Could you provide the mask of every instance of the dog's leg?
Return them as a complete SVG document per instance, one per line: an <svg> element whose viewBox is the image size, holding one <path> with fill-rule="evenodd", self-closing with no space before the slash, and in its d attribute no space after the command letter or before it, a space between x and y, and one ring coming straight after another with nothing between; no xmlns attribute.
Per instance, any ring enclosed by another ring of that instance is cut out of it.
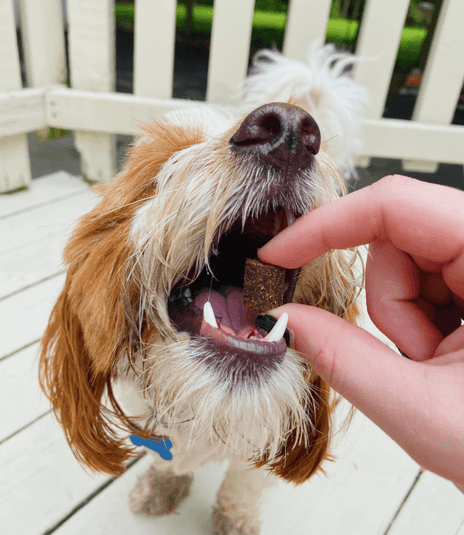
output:
<svg viewBox="0 0 464 535"><path fill-rule="evenodd" d="M260 509L265 490L273 486L278 480L263 468L257 469L251 468L249 463L232 461L217 495L217 506L212 514L213 535L260 535Z"/></svg>
<svg viewBox="0 0 464 535"><path fill-rule="evenodd" d="M174 472L168 461L165 461L154 455L155 460L148 470L139 479L129 495L129 502L131 510L138 513L142 512L152 516L160 516L173 512L188 495L192 481L192 477L191 473L178 474Z"/></svg>

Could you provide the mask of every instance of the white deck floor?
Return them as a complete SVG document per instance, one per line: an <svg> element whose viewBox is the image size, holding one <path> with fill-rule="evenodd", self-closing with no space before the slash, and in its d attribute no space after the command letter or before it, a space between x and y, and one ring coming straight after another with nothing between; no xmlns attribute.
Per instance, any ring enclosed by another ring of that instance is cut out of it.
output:
<svg viewBox="0 0 464 535"><path fill-rule="evenodd" d="M75 219L90 209L97 201L88 186L77 178L62 172L34 180L30 190L0 197L0 535L35 535L54 532L58 535L180 534L205 535L211 532L210 517L216 493L225 470L225 464L213 464L196 471L190 495L173 515L157 518L134 514L128 509L127 495L138 474L147 469L148 457L141 458L121 477L113 481L104 475L91 476L80 467L68 447L60 428L49 412L48 404L38 387L36 358L38 343L64 279L63 268L60 261L61 251ZM263 510L262 535L384 535L464 535L464 496L449 482L428 472L421 472L420 467L380 430L359 412L348 432L339 442L335 452L339 460L326 466L328 477L318 476L298 487L282 483L270 493Z"/></svg>

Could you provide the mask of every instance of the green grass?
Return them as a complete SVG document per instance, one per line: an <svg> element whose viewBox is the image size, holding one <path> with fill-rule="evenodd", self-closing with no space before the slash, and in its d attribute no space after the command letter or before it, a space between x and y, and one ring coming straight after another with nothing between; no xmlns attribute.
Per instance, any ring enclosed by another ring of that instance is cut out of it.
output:
<svg viewBox="0 0 464 535"><path fill-rule="evenodd" d="M403 30L396 63L399 69L403 72L409 72L414 67L418 65L419 60L423 43L427 35L427 28L417 28L405 27Z"/></svg>
<svg viewBox="0 0 464 535"><path fill-rule="evenodd" d="M28 190L28 186L22 186L15 189L3 192L0 193L0 195L11 195L19 192Z"/></svg>
<svg viewBox="0 0 464 535"><path fill-rule="evenodd" d="M256 10L253 19L252 42L255 47L270 47L275 43L282 45L287 14L279 12L260 11ZM419 60L423 42L427 34L427 28L404 27L396 61L396 68L403 72L407 72L417 65ZM326 40L351 47L355 42L360 22L336 18L331 18L328 23ZM197 33L207 35L211 33L213 8L212 6L195 5L193 11L193 31ZM116 20L123 25L134 24L134 6L127 4L116 4ZM180 29L184 28L187 12L186 5L177 5L176 27Z"/></svg>

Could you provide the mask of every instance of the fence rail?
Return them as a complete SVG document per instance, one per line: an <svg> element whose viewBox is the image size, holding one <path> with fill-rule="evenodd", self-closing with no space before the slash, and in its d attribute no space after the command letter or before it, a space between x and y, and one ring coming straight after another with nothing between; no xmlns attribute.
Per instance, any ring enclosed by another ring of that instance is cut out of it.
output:
<svg viewBox="0 0 464 535"><path fill-rule="evenodd" d="M172 98L176 13L177 0L135 0L134 94L115 93L114 0L67 0L69 72L66 74L63 14L60 0L19 0L21 34L28 87L22 88L20 65L12 0L0 0L0 193L30 184L31 176L26 133L48 127L76 130L75 143L80 153L82 174L92 180L107 181L116 171L115 133L137 135L137 124L157 118L168 110L184 106L191 101ZM357 65L355 72L356 79L371 90L374 96L372 117L364 121L365 144L363 157L358 160L366 166L372 156L401 159L406 170L436 170L438 162L464 164L464 126L450 125L464 80L464 63L461 52L464 48L464 0L444 0L441 9L412 120L383 119L382 115L410 0L366 0L356 52L373 59ZM206 101L232 106L239 86L246 75L250 45L254 0L215 0ZM291 0L282 51L290 57L303 60L308 41L325 36L331 0ZM69 75L70 87L62 85Z"/></svg>

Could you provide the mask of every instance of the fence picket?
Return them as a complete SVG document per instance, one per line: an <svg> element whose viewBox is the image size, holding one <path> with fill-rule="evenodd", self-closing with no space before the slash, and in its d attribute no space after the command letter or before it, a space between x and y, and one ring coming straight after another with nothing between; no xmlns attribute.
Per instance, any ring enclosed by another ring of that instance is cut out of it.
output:
<svg viewBox="0 0 464 535"><path fill-rule="evenodd" d="M176 11L177 0L136 0L135 23L134 95L115 94L114 0L68 0L69 42L71 89L52 85L64 77L64 39L60 0L19 0L26 70L29 84L37 88L22 89L12 0L0 0L0 193L27 185L31 178L26 132L49 126L77 130L74 143L81 153L83 175L92 180L108 181L116 170L115 133L138 135L137 124L160 116L164 111L189 105L189 100L172 99ZM464 164L462 148L463 126L449 125L464 76L464 65L458 62L464 45L462 0L444 0L412 122L381 118L410 0L366 0L356 53L371 58L356 66L355 75L358 82L370 89L374 97L371 118L364 122L366 142L362 163L368 167L371 156L402 159L405 169L435 170L435 161ZM238 101L240 85L246 74L255 0L215 0L207 93L207 101L227 106ZM284 42L284 54L304 61L308 42L324 35L331 4L329 0L291 0Z"/></svg>
<svg viewBox="0 0 464 535"><path fill-rule="evenodd" d="M330 0L290 0L288 15L284 37L283 52L286 56L306 63L308 45L314 40L319 39L325 43L326 32L332 1Z"/></svg>
<svg viewBox="0 0 464 535"><path fill-rule="evenodd" d="M95 91L114 91L115 81L115 31L114 0L68 0L68 6L70 73L72 88ZM75 144L81 155L81 172L87 179L95 181L109 181L116 171L116 139L114 135L83 131L77 131L75 135Z"/></svg>
<svg viewBox="0 0 464 535"><path fill-rule="evenodd" d="M253 16L254 0L215 0L210 51L207 92L206 101L227 104L232 104L240 93L240 86L245 77L247 72Z"/></svg>
<svg viewBox="0 0 464 535"><path fill-rule="evenodd" d="M367 0L365 5L356 48L356 55L365 56L366 60L355 66L355 79L362 85L370 90L373 98L370 115L372 119L377 119L382 117L383 112L397 55L399 44L409 5L409 0L392 0L388 2L371 0ZM371 159L363 157L356 164L368 168Z"/></svg>
<svg viewBox="0 0 464 535"><path fill-rule="evenodd" d="M16 28L12 0L0 0L0 93L11 92L22 88L21 74L16 34ZM28 185L31 180L31 174L28 143L26 133L21 133L0 139L0 193L14 190Z"/></svg>
<svg viewBox="0 0 464 535"><path fill-rule="evenodd" d="M135 5L134 66L134 94L139 96L157 98L170 98L172 94L174 62L175 33L176 27L176 0L136 0Z"/></svg>
<svg viewBox="0 0 464 535"><path fill-rule="evenodd" d="M66 82L65 44L64 39L63 16L61 0L36 0L32 2L21 0L19 4L19 14L21 29L21 38L25 64L27 83L28 87L37 87Z"/></svg>
<svg viewBox="0 0 464 535"><path fill-rule="evenodd" d="M419 93L414 110L412 120L417 121L444 124L451 124L464 81L464 61L456 61L456 52L461 53L464 49L464 3L445 0L442 5ZM403 160L403 169L407 171L418 171L436 172L438 168L438 162L425 162L413 160Z"/></svg>

